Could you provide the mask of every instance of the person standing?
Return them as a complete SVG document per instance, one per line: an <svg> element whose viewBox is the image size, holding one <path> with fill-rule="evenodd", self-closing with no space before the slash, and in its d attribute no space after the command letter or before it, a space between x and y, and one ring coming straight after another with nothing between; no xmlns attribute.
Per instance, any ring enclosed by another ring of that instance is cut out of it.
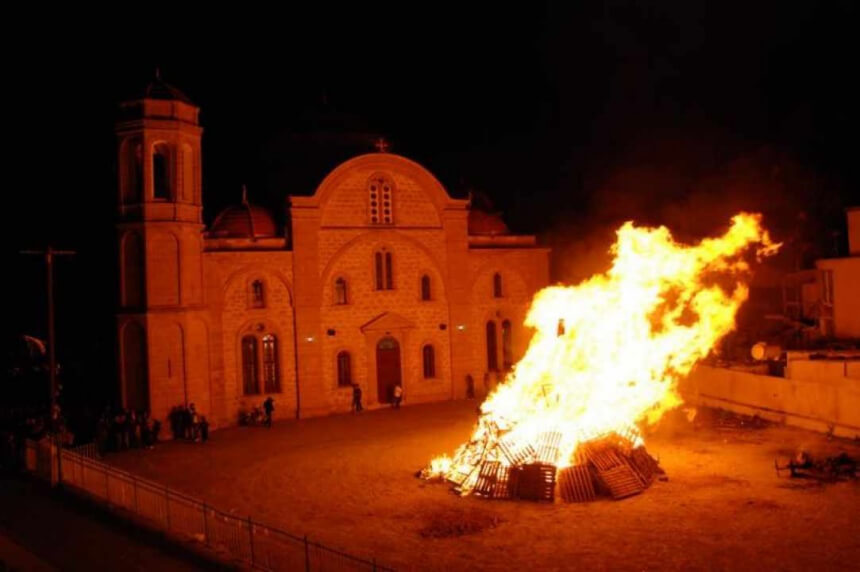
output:
<svg viewBox="0 0 860 572"><path fill-rule="evenodd" d="M200 421L199 416L194 403L191 403L188 408L189 425L190 429L189 433L188 438L195 442L199 441L199 425Z"/></svg>
<svg viewBox="0 0 860 572"><path fill-rule="evenodd" d="M402 399L403 391L401 383L397 383L393 390L393 406L395 409L399 409Z"/></svg>
<svg viewBox="0 0 860 572"><path fill-rule="evenodd" d="M353 383L353 394L352 409L355 414L362 411L362 407L361 400L362 392L360 387L358 383Z"/></svg>
<svg viewBox="0 0 860 572"><path fill-rule="evenodd" d="M199 428L199 432L201 440L204 443L208 441L209 428L209 424L205 416L200 416Z"/></svg>
<svg viewBox="0 0 860 572"><path fill-rule="evenodd" d="M270 429L272 425L272 414L274 410L274 400L270 395L264 402L263 406L265 413L265 425Z"/></svg>

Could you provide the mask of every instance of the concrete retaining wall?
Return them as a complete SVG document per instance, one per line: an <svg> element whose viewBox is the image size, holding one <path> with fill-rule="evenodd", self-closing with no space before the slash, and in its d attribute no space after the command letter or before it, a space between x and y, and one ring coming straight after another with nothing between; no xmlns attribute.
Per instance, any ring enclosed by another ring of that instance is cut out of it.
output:
<svg viewBox="0 0 860 572"><path fill-rule="evenodd" d="M800 370L794 370L794 379L774 377L700 365L696 367L681 385L681 391L688 402L751 415L756 414L768 420L822 432L831 432L835 435L852 438L860 438L860 380L845 374L856 374L857 368L853 363L841 362L826 362L827 367L821 368L821 361L815 366L802 365Z"/></svg>

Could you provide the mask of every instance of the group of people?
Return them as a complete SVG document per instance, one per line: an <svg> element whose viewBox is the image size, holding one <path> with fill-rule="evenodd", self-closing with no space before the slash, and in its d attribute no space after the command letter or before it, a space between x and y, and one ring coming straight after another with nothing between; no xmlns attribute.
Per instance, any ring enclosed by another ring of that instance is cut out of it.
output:
<svg viewBox="0 0 860 572"><path fill-rule="evenodd" d="M357 383L352 383L352 413L358 413L363 410L362 401L362 391L360 385ZM399 409L403 396L403 389L401 384L397 383L392 389L391 394L391 404L392 408Z"/></svg>
<svg viewBox="0 0 860 572"><path fill-rule="evenodd" d="M161 426L160 421L153 419L148 411L139 411L121 408L116 409L106 408L97 423L95 439L99 454L103 455L109 451L121 451L131 448L153 448L157 442Z"/></svg>
<svg viewBox="0 0 860 572"><path fill-rule="evenodd" d="M159 441L162 423L151 416L149 411L120 408L114 409L107 407L97 422L95 441L100 455L113 451L121 451L134 448L143 448L152 449ZM209 434L209 424L205 417L197 412L195 404L191 403L186 406L184 404L173 407L169 413L168 420L173 439L183 439L198 442L207 442Z"/></svg>
<svg viewBox="0 0 860 572"><path fill-rule="evenodd" d="M272 424L272 419L274 408L274 399L270 396L263 402L262 406L253 406L249 412L245 411L240 411L239 423L246 426L261 425L271 428Z"/></svg>
<svg viewBox="0 0 860 572"><path fill-rule="evenodd" d="M198 413L194 403L191 403L186 406L183 404L173 407L169 415L169 420L172 434L174 439L183 439L198 442L207 442L209 434L209 424L206 417Z"/></svg>
<svg viewBox="0 0 860 572"><path fill-rule="evenodd" d="M74 444L74 435L68 429L65 418L57 404L47 408L41 407L0 407L0 466L18 467L23 460L24 440L31 440L38 441L47 437L57 437L61 445L68 446Z"/></svg>

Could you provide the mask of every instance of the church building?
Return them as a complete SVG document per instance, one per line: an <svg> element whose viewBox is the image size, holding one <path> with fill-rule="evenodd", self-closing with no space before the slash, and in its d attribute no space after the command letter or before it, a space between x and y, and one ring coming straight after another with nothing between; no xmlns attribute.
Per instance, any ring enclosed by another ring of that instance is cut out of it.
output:
<svg viewBox="0 0 860 572"><path fill-rule="evenodd" d="M484 395L523 354L530 334L522 323L533 295L548 283L549 250L538 246L534 236L513 236L498 215L471 208L469 199L452 198L432 173L416 162L380 148L337 165L313 188L284 189L285 228L265 209L244 200L222 211L208 226L203 221L200 109L178 90L157 78L140 97L121 104L117 125L119 178L118 223L120 291L117 321L122 403L133 409L150 409L155 418L165 420L172 406L194 403L216 428L237 424L240 412L261 404L269 395L275 399L277 420L350 411L353 383L362 388L364 406L371 409L391 402L394 385L402 385L404 405Z"/></svg>

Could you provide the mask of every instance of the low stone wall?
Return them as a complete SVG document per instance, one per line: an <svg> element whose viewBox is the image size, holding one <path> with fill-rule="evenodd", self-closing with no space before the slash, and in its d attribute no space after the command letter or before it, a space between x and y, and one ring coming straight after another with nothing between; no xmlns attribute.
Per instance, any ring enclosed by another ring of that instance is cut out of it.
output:
<svg viewBox="0 0 860 572"><path fill-rule="evenodd" d="M762 375L722 368L698 365L681 385L681 392L689 403L719 408L750 415L756 414L765 419L790 425L850 438L860 438L860 379L845 376L854 371L854 367L833 367L832 375L821 375L816 378L792 379Z"/></svg>

